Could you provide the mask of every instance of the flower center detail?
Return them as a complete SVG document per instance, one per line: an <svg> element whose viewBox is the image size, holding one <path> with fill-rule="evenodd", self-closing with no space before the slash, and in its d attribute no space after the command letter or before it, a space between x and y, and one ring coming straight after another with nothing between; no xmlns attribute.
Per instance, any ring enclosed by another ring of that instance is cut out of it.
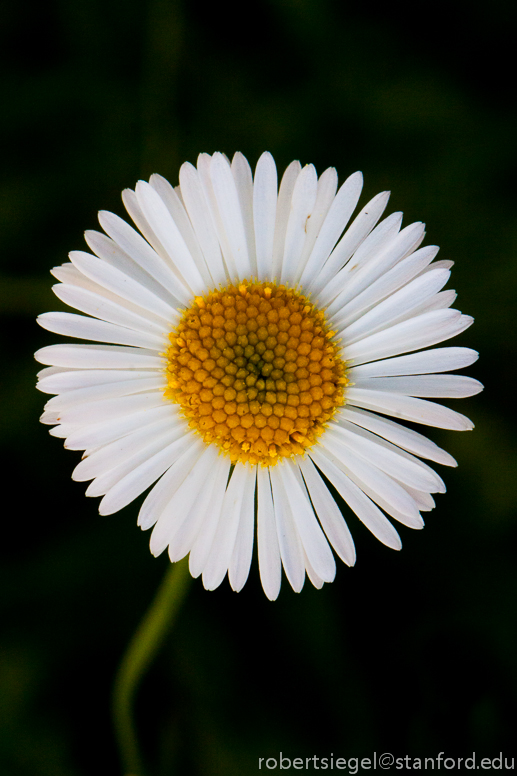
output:
<svg viewBox="0 0 517 776"><path fill-rule="evenodd" d="M337 408L344 403L343 389L347 382L344 363L338 354L339 347L329 339L335 334L326 327L324 315L301 294L282 285L245 282L237 286L231 285L196 298L191 307L184 311L180 323L169 335L166 398L178 404L190 427L199 433L207 444L215 443L235 462L272 465L280 458L298 455L314 444Z"/></svg>

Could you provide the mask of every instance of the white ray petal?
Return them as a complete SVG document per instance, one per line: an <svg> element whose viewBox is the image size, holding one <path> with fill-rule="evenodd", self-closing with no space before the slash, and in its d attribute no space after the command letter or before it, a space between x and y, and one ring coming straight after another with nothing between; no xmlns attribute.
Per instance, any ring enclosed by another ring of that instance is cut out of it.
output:
<svg viewBox="0 0 517 776"><path fill-rule="evenodd" d="M399 393L410 396L436 398L462 398L475 395L483 390L483 385L476 379L460 375L451 375L434 374L430 375L360 378L356 379L353 385L357 388L363 388L371 390L382 390L395 393Z"/></svg>
<svg viewBox="0 0 517 776"><path fill-rule="evenodd" d="M109 368L130 369L163 369L165 360L157 356L155 350L137 349L126 347L72 344L54 345L43 347L35 353L35 359L41 363L57 366L82 369L90 368L97 369Z"/></svg>
<svg viewBox="0 0 517 776"><path fill-rule="evenodd" d="M241 464L235 467L226 491L222 511L222 518L218 524L208 558L202 574L203 584L206 590L213 590L221 584L228 570L235 544L247 481L252 476L248 467Z"/></svg>
<svg viewBox="0 0 517 776"><path fill-rule="evenodd" d="M291 204L293 192L297 179L302 169L299 161L293 161L286 169L282 178L278 195L273 248L273 256L271 273L272 279L279 278L281 273L284 253L287 225L291 210Z"/></svg>
<svg viewBox="0 0 517 776"><path fill-rule="evenodd" d="M479 356L477 351L462 347L444 347L420 352L389 359L364 364L352 367L347 373L352 381L369 377L382 377L404 375L425 374L437 372L446 372L467 367L476 361Z"/></svg>
<svg viewBox="0 0 517 776"><path fill-rule="evenodd" d="M225 519L225 514L222 512L224 503L230 469L229 465L224 477L215 484L213 498L210 511L206 514L202 528L198 533L189 556L189 569L192 576L196 578L202 573L205 566L212 547L215 535L220 521Z"/></svg>
<svg viewBox="0 0 517 776"><path fill-rule="evenodd" d="M469 419L457 412L436 403L399 394L393 394L383 391L373 391L360 388L346 388L346 399L348 404L376 411L402 419L440 428L463 431L473 429L473 424Z"/></svg>
<svg viewBox="0 0 517 776"><path fill-rule="evenodd" d="M239 592L245 584L249 574L253 551L255 508L255 496L256 474L257 467L252 467L246 481L237 533L228 571L229 580L232 588L235 592Z"/></svg>
<svg viewBox="0 0 517 776"><path fill-rule="evenodd" d="M236 272L236 277L241 279L250 277L252 273L244 223L237 190L230 166L221 153L215 153L212 157L210 168L211 180L222 224L228 243Z"/></svg>
<svg viewBox="0 0 517 776"><path fill-rule="evenodd" d="M346 359L356 365L373 360L382 359L408 352L428 347L458 335L469 327L473 322L473 317L462 315L459 311L446 309L429 312L389 327L377 333L363 338L350 346L346 346L345 355Z"/></svg>
<svg viewBox="0 0 517 776"><path fill-rule="evenodd" d="M311 565L317 574L323 581L330 582L334 579L336 570L335 561L325 536L318 522L310 501L298 467L288 459L285 464L278 467L278 472L282 480L284 489L288 497L292 514L306 554Z"/></svg>
<svg viewBox="0 0 517 776"><path fill-rule="evenodd" d="M166 321L173 321L177 319L176 307L180 305L179 300L170 294L167 295L170 303L159 296L160 291L155 282L149 277L149 283L141 283L136 276L130 276L103 261L84 252L72 251L69 256L75 267L81 273L96 284L140 307L155 313ZM88 289L96 291L95 286Z"/></svg>
<svg viewBox="0 0 517 776"><path fill-rule="evenodd" d="M327 304L337 297L339 299L355 276L372 260L382 254L394 241L399 235L403 215L400 211L391 214L376 226L337 273L321 272L314 286L314 293L318 295L321 304ZM348 301L347 296L351 299L353 295L346 295L344 301Z"/></svg>
<svg viewBox="0 0 517 776"><path fill-rule="evenodd" d="M334 418L338 423L342 418L370 431L380 436L398 446L418 456L446 465L455 467L457 464L454 458L420 433L373 413L353 407L346 406L340 410L339 414Z"/></svg>
<svg viewBox="0 0 517 776"><path fill-rule="evenodd" d="M260 576L263 588L269 600L276 600L280 591L281 583L281 571L282 565L279 546L269 473L269 469L257 466L257 533L258 555Z"/></svg>
<svg viewBox="0 0 517 776"><path fill-rule="evenodd" d="M99 505L99 514L104 515L113 514L131 502L158 479L187 448L190 443L188 436L182 435L178 429L173 429L155 440L145 448L139 451L119 465L105 472L92 481L86 492L88 496L104 496Z"/></svg>
<svg viewBox="0 0 517 776"><path fill-rule="evenodd" d="M355 209L361 193L363 184L363 173L357 172L347 178L339 190L331 205L327 215L316 240L314 247L301 276L300 283L305 287L310 290L314 281L322 271L327 271L325 263L330 264L329 271L335 273L341 266L335 266L335 260L330 261L329 257Z"/></svg>
<svg viewBox="0 0 517 776"><path fill-rule="evenodd" d="M335 463L331 454L323 451L320 447L313 447L310 452L310 456L318 467L329 480L361 521L382 543L391 548L399 550L402 545L399 535L385 516L371 500L364 493Z"/></svg>
<svg viewBox="0 0 517 776"><path fill-rule="evenodd" d="M150 409L145 409L95 424L77 424L72 423L66 424L71 430L66 435L65 449L82 450L107 444L130 433L135 430L153 422L158 419L163 419L164 425L169 420L177 418L177 409L171 404L164 404Z"/></svg>
<svg viewBox="0 0 517 776"><path fill-rule="evenodd" d="M153 530L150 542L151 553L156 556L162 553L168 545L173 537L176 529L183 516L189 513L199 494L210 480L210 476L217 461L218 451L215 446L205 446L203 452L185 475L183 480L169 497L168 501L161 511L157 514L158 518Z"/></svg>
<svg viewBox="0 0 517 776"><path fill-rule="evenodd" d="M107 211L99 211L99 222L106 232L139 266L183 303L187 303L191 294L182 274L178 274L175 265L165 259L160 255L128 224L122 219L114 214ZM146 182L145 186L152 190L154 195L151 208L146 200L146 219L152 208L156 207L156 213L153 218L155 222L161 224L160 217L165 212L172 223L172 219L163 203L156 193ZM163 248L169 250L168 245ZM141 201L137 200L140 207ZM190 255L188 260L192 262ZM138 193L134 195L138 198ZM174 224L173 228L177 230Z"/></svg>
<svg viewBox="0 0 517 776"><path fill-rule="evenodd" d="M42 327L52 332L71 337L75 337L83 339L153 349L161 352L166 348L165 336L137 331L100 320L70 313L60 312L49 312L38 316L37 321Z"/></svg>
<svg viewBox="0 0 517 776"><path fill-rule="evenodd" d="M306 236L307 224L315 204L317 189L317 174L313 165L306 165L297 178L293 191L289 216L287 224L280 279L282 283L294 284Z"/></svg>
<svg viewBox="0 0 517 776"><path fill-rule="evenodd" d="M37 387L45 393L65 394L69 392L103 386L107 388L111 383L114 387L117 383L131 383L136 385L139 380L145 384L149 380L161 379L165 383L159 374L154 375L154 370L112 370L108 369L76 370L69 371L64 368L49 368L59 370L40 377ZM121 386L121 392L125 387Z"/></svg>
<svg viewBox="0 0 517 776"><path fill-rule="evenodd" d="M58 284L53 286L52 290L58 298L66 304L82 312L105 321L141 332L150 332L162 336L167 330L166 323L153 321L148 317L128 308L127 304L116 302L96 293L71 285Z"/></svg>
<svg viewBox="0 0 517 776"><path fill-rule="evenodd" d="M239 202L241 210L251 270L253 276L257 276L257 264L253 216L253 178L251 169L249 163L242 153L238 152L234 155L231 166L231 169L238 195Z"/></svg>
<svg viewBox="0 0 517 776"><path fill-rule="evenodd" d="M435 294L446 284L450 276L450 271L438 269L415 279L367 312L353 323L340 330L337 336L342 337L348 346L368 335L371 335L393 324L407 314L413 311ZM417 317L418 313L416 312L408 317Z"/></svg>
<svg viewBox="0 0 517 776"><path fill-rule="evenodd" d="M400 261L390 270L382 275L373 283L341 308L337 310L331 318L331 326L337 330L348 326L399 289L403 287L419 274L421 270L431 263L439 249L435 246L427 246L416 251L408 257Z"/></svg>
<svg viewBox="0 0 517 776"><path fill-rule="evenodd" d="M351 566L355 565L356 555L354 543L346 522L335 501L314 465L309 457L301 457L298 463L302 472L310 497L323 529L336 553L347 565Z"/></svg>
<svg viewBox="0 0 517 776"><path fill-rule="evenodd" d="M107 491L99 506L99 514L104 515L113 514L130 503L154 483L190 446L190 438L183 436L174 439L165 447L150 455L153 451L148 451L144 457L143 452L139 458L140 463L136 468L132 468L124 477L118 479L122 470L128 469L131 464L121 464L116 473L117 480ZM115 476L115 470L112 470L110 479L112 483ZM104 493L106 482L101 489ZM97 484L99 479L93 481Z"/></svg>
<svg viewBox="0 0 517 776"><path fill-rule="evenodd" d="M321 274L318 278L318 287L322 292L327 285L346 264L367 238L374 228L385 209L391 192L382 192L374 197L362 210L356 217L335 248L322 269ZM393 222L397 223L396 232L400 226L401 214L395 214L391 222L386 219L387 223L376 236L376 241L381 235L383 230L389 227L391 230ZM361 253L358 258L361 260Z"/></svg>
<svg viewBox="0 0 517 776"><path fill-rule="evenodd" d="M214 281L203 255L202 251L187 213L179 195L168 181L160 175L154 174L150 177L149 182L152 187L157 193L167 208L184 242L186 247L202 278L205 286L214 286Z"/></svg>
<svg viewBox="0 0 517 776"><path fill-rule="evenodd" d="M314 206L306 225L306 235L295 281L298 285L301 276L314 249L327 215L336 195L338 178L335 168L327 168L318 179L316 199ZM328 233L328 227L325 231Z"/></svg>
<svg viewBox="0 0 517 776"><path fill-rule="evenodd" d="M144 379L117 381L81 388L71 391L66 391L48 401L45 405L45 409L60 411L73 406L82 406L87 403L107 399L154 391L164 391L166 385L163 375L153 376Z"/></svg>
<svg viewBox="0 0 517 776"><path fill-rule="evenodd" d="M195 167L189 163L184 163L180 169L180 175L181 191L187 212L198 240L215 285L226 282L227 276L216 232L198 173Z"/></svg>
<svg viewBox="0 0 517 776"><path fill-rule="evenodd" d="M277 471L278 467L274 466L269 469L272 488L275 517L279 547L283 566L287 578L295 592L300 592L303 586L305 577L305 567L303 553L303 546L293 518L288 496L284 489L282 479Z"/></svg>
<svg viewBox="0 0 517 776"><path fill-rule="evenodd" d="M232 283L238 276L238 272L234 259L230 242L226 234L223 221L220 213L217 198L214 189L211 176L211 161L212 157L205 153L198 155L197 168L204 195L218 239L224 259L225 267L225 273Z"/></svg>
<svg viewBox="0 0 517 776"><path fill-rule="evenodd" d="M258 280L272 279L273 244L275 231L275 224L277 204L277 189L278 183L276 166L271 154L265 152L259 159L256 165L253 193L253 215L256 251Z"/></svg>
<svg viewBox="0 0 517 776"><path fill-rule="evenodd" d="M165 249L175 271L175 275L179 278L188 297L202 292L205 286L201 275L174 220L165 204L151 185L144 181L138 181L135 191L138 202L148 222Z"/></svg>
<svg viewBox="0 0 517 776"><path fill-rule="evenodd" d="M215 493L218 489L218 481L227 482L231 463L228 457L219 455L216 460L209 476L202 485L191 509L187 512L180 513L177 509L176 523L169 539L169 559L174 562L179 560L190 552L199 533L205 529L207 517L213 507Z"/></svg>
<svg viewBox="0 0 517 776"><path fill-rule="evenodd" d="M154 525L174 494L197 463L206 448L201 439L192 433L190 439L190 446L185 451L182 456L177 459L165 473L148 494L139 511L138 524L142 530L147 530Z"/></svg>
<svg viewBox="0 0 517 776"><path fill-rule="evenodd" d="M366 289L382 275L413 252L420 245L425 235L425 225L418 222L408 226L387 242L375 253L362 262L357 263L357 256L361 250L352 258L343 270L344 273L350 268L346 282L336 276L335 291L338 295L329 306L327 314L332 315L344 304ZM342 291L339 289L344 286ZM334 296L334 290L331 295Z"/></svg>

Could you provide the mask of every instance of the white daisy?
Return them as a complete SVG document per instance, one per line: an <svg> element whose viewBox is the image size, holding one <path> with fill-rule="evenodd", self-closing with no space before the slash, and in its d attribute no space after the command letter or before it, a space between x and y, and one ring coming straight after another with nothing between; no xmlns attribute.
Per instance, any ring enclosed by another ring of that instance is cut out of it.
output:
<svg viewBox="0 0 517 776"><path fill-rule="evenodd" d="M249 574L256 523L260 575L267 597L275 600L280 590L282 565L293 590L301 591L306 573L317 588L335 577L333 550L349 566L355 562L355 546L345 521L325 481L329 481L369 530L388 547L400 549L400 538L388 517L414 529L424 526L420 512L434 508L432 493L446 491L442 479L420 458L455 467L454 459L424 436L384 416L455 430L472 429L472 422L455 411L421 398L458 398L476 394L483 386L472 378L442 373L472 365L478 353L462 346L427 349L464 331L473 319L451 308L456 292L441 290L449 279L451 261L434 261L438 247L422 247L424 224L415 223L401 229L402 214L396 212L380 222L389 194L377 194L350 222L361 192L362 174L352 174L337 191L337 172L331 167L318 178L313 165L289 164L278 187L276 166L270 154L262 154L253 177L247 160L238 152L230 163L223 154L199 156L197 168L184 163L176 189L158 174L123 193L124 204L140 233L114 214L101 211L99 221L106 234L88 230L85 236L92 253L72 251L69 262L51 271L60 283L52 288L61 301L87 315L58 312L41 315L38 323L52 332L104 344L58 344L38 350L36 359L49 366L39 373L39 389L52 395L41 418L69 449L86 451L72 478L91 481L86 495L103 496L98 510L104 515L118 511L152 486L141 507L138 522L142 529L153 528L150 545L155 556L167 549L172 562L189 554L190 572L212 590L220 585L227 572L233 590L241 590Z"/></svg>

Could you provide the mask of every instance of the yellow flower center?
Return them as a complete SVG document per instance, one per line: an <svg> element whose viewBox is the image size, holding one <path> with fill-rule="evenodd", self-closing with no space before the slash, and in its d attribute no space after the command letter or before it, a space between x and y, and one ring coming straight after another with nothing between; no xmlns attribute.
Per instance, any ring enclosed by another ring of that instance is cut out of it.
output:
<svg viewBox="0 0 517 776"><path fill-rule="evenodd" d="M337 408L344 403L343 389L346 384L345 366L338 354L338 346L330 340L334 333L326 325L324 315L301 294L283 285L245 282L237 286L232 285L197 298L183 314L180 323L169 335L166 398L178 404L190 427L199 433L207 444L215 443L235 462L272 465L280 458L301 454L316 441Z"/></svg>

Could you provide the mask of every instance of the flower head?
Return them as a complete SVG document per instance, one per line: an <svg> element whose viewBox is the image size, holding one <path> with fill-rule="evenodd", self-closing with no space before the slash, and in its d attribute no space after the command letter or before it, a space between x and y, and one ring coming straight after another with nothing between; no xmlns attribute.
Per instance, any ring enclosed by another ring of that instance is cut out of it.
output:
<svg viewBox="0 0 517 776"><path fill-rule="evenodd" d="M317 588L335 578L333 550L349 566L355 562L354 544L345 521L326 483L327 479L362 522L386 545L399 550L401 541L388 516L411 528L424 527L420 512L434 508L432 493L446 491L442 479L420 458L455 467L454 459L424 436L388 417L454 430L472 429L469 419L426 398L463 397L477 393L483 386L472 378L447 373L474 363L478 353L465 347L431 347L465 330L473 320L450 308L456 293L442 290L449 278L452 261L433 262L439 248L423 247L424 225L418 222L402 229L400 212L381 220L389 193L378 194L350 222L361 192L362 176L356 172L337 189L337 174L331 167L318 178L312 165L289 164L278 187L276 166L270 154L262 154L253 176L245 157L236 153L231 164L219 153L199 156L197 168L184 163L176 189L158 174L123 194L124 204L139 232L117 216L103 211L98 217L105 234L91 231L84 234L92 253L72 251L69 262L52 270L59 283L52 289L63 302L85 314L45 313L38 320L49 331L102 344L60 344L40 349L35 358L48 366L39 373L39 390L52 394L41 419L68 448L86 452L72 475L78 481L92 480L86 495L101 496L100 514L115 513L151 487L139 512L139 526L153 529L150 548L156 556L167 548L172 562L188 555L192 576L203 575L204 586L214 590L228 573L233 590L241 590L249 574L256 523L260 574L265 592L272 600L279 594L282 565L293 590L300 591L306 574Z"/></svg>

